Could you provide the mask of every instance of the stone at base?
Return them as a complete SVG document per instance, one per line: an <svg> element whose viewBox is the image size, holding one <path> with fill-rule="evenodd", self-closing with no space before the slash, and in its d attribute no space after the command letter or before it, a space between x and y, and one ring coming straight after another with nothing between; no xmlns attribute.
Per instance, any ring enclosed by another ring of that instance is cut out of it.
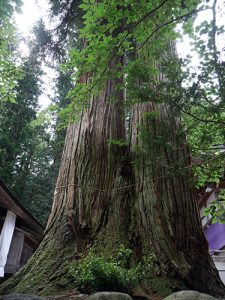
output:
<svg viewBox="0 0 225 300"><path fill-rule="evenodd" d="M0 296L0 300L47 300L47 298L45 298L33 295L19 294L14 293L16 294L12 294L4 295Z"/></svg>
<svg viewBox="0 0 225 300"><path fill-rule="evenodd" d="M116 292L100 292L93 294L88 297L87 300L132 300L132 299L128 294Z"/></svg>
<svg viewBox="0 0 225 300"><path fill-rule="evenodd" d="M186 290L184 291L180 291L170 295L167 297L163 299L166 300L212 300L217 299L207 294L201 293L196 291Z"/></svg>

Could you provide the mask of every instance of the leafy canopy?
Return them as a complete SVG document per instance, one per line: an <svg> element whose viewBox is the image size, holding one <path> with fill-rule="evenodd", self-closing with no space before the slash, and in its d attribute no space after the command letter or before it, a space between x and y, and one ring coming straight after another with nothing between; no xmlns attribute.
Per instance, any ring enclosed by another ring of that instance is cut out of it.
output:
<svg viewBox="0 0 225 300"><path fill-rule="evenodd" d="M21 75L20 70L16 61L16 52L15 48L16 42L16 38L15 29L12 20L14 11L20 12L20 8L22 4L22 0L14 0L10 1L1 1L0 6L0 107L2 102L7 100L10 101L15 101L15 88L17 83L17 79L19 79Z"/></svg>
<svg viewBox="0 0 225 300"><path fill-rule="evenodd" d="M221 52L218 48L218 41L224 35L224 27L217 24L218 1L138 1L124 1L120 3L116 1L100 1L84 0L81 4L83 23L79 30L80 42L77 47L71 49L69 59L64 66L65 71L71 73L71 77L75 84L68 94L71 102L61 113L63 127L80 117L81 111L87 108L90 102L104 87L107 78L124 78L124 82L116 87L127 91L125 106L129 108L136 103L148 102L165 103L174 115L182 118L186 128L185 130L193 157L201 158L201 165L193 168L197 181L196 186L202 186L207 181L219 181L224 163L224 155L218 155L218 145L224 145L224 91L224 62L221 56ZM199 66L196 70L192 68L190 55L183 59L178 59L174 50L175 41L179 34L175 28L178 23L182 24L183 32L192 36L193 51L199 55ZM206 9L212 17L194 27L193 22L198 13ZM79 79L88 73L88 82L83 82ZM166 80L159 79L163 73ZM114 60L120 61L115 65ZM161 143L165 143L164 139Z"/></svg>

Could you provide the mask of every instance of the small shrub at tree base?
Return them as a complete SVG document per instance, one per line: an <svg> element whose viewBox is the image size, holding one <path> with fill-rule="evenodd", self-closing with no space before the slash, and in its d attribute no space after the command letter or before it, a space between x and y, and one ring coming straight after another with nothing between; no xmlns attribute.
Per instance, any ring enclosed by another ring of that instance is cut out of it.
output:
<svg viewBox="0 0 225 300"><path fill-rule="evenodd" d="M87 257L83 258L76 266L70 268L70 274L74 279L77 290L78 289L82 292L88 293L92 293L98 291L116 291L128 293L136 286L137 286L143 275L141 271L142 268L140 264L133 268L127 268L123 266L128 264L124 262L125 258L123 255L123 264L119 261L116 262L111 259L110 261L103 257L99 257L90 252ZM128 260L132 251L128 249L130 251L125 251L127 249L123 248L123 252L126 253Z"/></svg>
<svg viewBox="0 0 225 300"><path fill-rule="evenodd" d="M128 268L130 267L130 263L132 254L132 250L127 248L123 245L120 245L117 255L117 261L118 265L122 266L120 267Z"/></svg>

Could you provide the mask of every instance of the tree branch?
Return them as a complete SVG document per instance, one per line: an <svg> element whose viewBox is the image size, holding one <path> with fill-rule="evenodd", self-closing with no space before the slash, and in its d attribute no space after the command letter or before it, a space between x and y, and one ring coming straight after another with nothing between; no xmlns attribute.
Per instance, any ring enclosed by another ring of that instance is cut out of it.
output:
<svg viewBox="0 0 225 300"><path fill-rule="evenodd" d="M183 19L186 18L190 17L194 14L207 10L212 9L210 8L201 8L203 9L195 10L194 10L186 14L179 16L164 23L157 27L149 36L140 46L133 51L129 52L128 55L140 50L151 38L155 33L164 27L165 27L173 23Z"/></svg>
<svg viewBox="0 0 225 300"><path fill-rule="evenodd" d="M115 57L118 52L118 51L131 32L132 32L135 27L136 27L144 20L163 6L167 1L168 0L165 0L157 7L139 19L128 31L128 32L125 36L121 41L113 54L110 58L105 68L102 72L100 76L93 84L90 88L89 92L94 88L103 76L107 70L110 65L110 64ZM137 51L141 49L151 38L154 34L162 28L171 24L184 18L190 17L194 14L207 10L212 9L210 8L203 8L201 9L192 11L188 13L173 19L169 21L164 23L156 28L149 36L141 45L141 46L135 49L135 50L128 53L127 54L127 55L132 54Z"/></svg>
<svg viewBox="0 0 225 300"><path fill-rule="evenodd" d="M110 63L115 56L118 51L124 42L128 37L131 32L142 22L146 19L153 14L163 6L168 0L164 0L162 3L152 10L145 15L140 18L134 25L129 28L127 33L120 42L118 46L117 45L116 50L115 52L110 59L108 63L108 67Z"/></svg>
<svg viewBox="0 0 225 300"><path fill-rule="evenodd" d="M116 48L113 54L110 58L108 62L106 67L105 68L102 72L99 78L94 82L92 86L91 86L89 91L90 91L96 86L99 81L103 76L107 70L110 65L110 64L115 57L122 45L128 37L131 32L142 22L147 18L153 14L163 6L168 0L165 0L155 8L143 16L129 29L127 33L120 42Z"/></svg>
<svg viewBox="0 0 225 300"><path fill-rule="evenodd" d="M180 111L185 114L186 114L199 121L200 122L207 123L220 124L225 125L225 122L211 120L207 119L203 119L198 117L190 112L188 112L180 108Z"/></svg>

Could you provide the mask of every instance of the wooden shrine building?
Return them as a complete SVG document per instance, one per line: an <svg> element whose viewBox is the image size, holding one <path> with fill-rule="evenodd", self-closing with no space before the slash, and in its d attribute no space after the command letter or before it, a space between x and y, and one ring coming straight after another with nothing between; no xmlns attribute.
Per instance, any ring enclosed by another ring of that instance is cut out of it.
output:
<svg viewBox="0 0 225 300"><path fill-rule="evenodd" d="M0 180L0 251L0 277L8 276L17 272L27 261L37 247L40 242L42 238L44 229L40 223L28 212L18 200L9 190L6 186L0 178Z"/></svg>

